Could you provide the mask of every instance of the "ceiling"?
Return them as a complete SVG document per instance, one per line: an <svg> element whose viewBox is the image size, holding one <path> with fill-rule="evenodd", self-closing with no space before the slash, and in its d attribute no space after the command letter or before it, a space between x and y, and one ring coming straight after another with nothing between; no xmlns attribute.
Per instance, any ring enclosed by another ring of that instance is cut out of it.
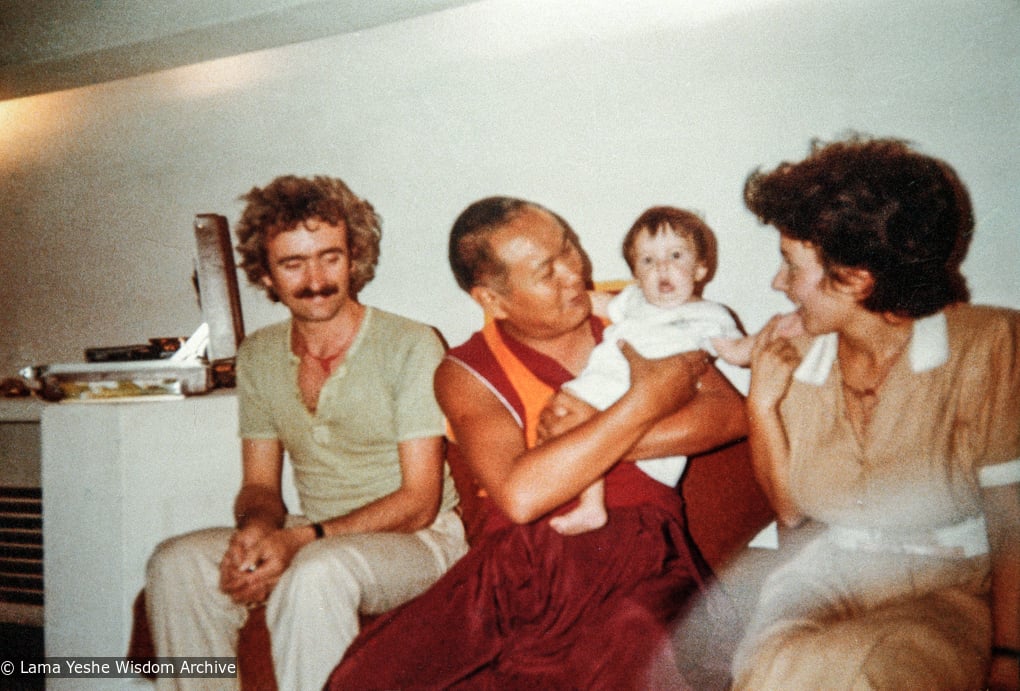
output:
<svg viewBox="0 0 1020 691"><path fill-rule="evenodd" d="M142 0L0 0L0 100L84 86L252 51L366 29L478 1L474 0L176 0L169 2Z"/></svg>

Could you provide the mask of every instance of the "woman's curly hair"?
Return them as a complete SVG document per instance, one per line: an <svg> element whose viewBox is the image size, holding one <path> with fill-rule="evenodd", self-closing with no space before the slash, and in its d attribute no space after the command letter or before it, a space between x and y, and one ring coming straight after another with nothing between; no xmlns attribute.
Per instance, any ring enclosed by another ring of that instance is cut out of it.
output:
<svg viewBox="0 0 1020 691"><path fill-rule="evenodd" d="M336 226L342 222L346 228L348 249L351 262L349 293L353 298L373 279L379 256L381 235L380 219L369 202L357 197L341 179L324 176L306 178L285 174L276 178L262 189L255 187L241 197L247 204L236 226L240 264L251 283L266 290L272 301L279 301L275 291L265 286L261 279L269 274L266 243L280 233L292 231L308 221L316 221Z"/></svg>
<svg viewBox="0 0 1020 691"><path fill-rule="evenodd" d="M974 222L969 193L953 169L944 161L915 152L906 142L895 139L871 139L856 135L831 143L813 142L809 156L799 163L784 162L771 172L754 171L747 179L744 190L745 205L763 222L777 227L783 235L815 246L828 275L838 279L837 268L864 269L872 275L875 285L861 304L870 311L915 318L934 314L947 305L970 298L960 267L973 233Z"/></svg>

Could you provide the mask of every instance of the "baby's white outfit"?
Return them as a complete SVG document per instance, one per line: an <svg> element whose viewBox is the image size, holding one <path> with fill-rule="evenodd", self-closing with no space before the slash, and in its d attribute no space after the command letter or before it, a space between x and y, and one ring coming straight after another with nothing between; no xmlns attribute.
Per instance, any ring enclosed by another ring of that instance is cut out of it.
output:
<svg viewBox="0 0 1020 691"><path fill-rule="evenodd" d="M721 304L705 300L694 300L673 308L660 308L648 302L637 285L631 284L609 302L607 309L611 324L604 332L603 341L593 350L583 371L573 380L563 386L567 391L600 410L604 410L621 397L630 385L629 365L616 344L622 339L627 341L645 358L659 358L691 350L704 350L715 355L710 338L738 338L743 336L729 310ZM638 467L651 477L667 485L676 486L686 465L686 455L637 461Z"/></svg>

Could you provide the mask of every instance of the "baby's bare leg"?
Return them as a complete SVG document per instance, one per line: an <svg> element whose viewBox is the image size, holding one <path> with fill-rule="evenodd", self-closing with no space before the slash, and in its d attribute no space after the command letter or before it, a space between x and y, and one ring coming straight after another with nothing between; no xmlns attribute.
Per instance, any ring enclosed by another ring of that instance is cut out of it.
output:
<svg viewBox="0 0 1020 691"><path fill-rule="evenodd" d="M604 480L598 480L592 484L581 493L578 506L569 512L551 519L550 526L559 533L565 535L574 535L600 528L606 524L608 518L604 500Z"/></svg>

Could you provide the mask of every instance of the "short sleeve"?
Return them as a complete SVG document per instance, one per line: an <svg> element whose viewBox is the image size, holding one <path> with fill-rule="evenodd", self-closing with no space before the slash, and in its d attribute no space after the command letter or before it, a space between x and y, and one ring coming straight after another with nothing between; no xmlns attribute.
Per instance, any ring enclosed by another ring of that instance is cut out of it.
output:
<svg viewBox="0 0 1020 691"><path fill-rule="evenodd" d="M979 405L979 410L975 418L984 429L981 430L986 439L984 453L979 461L978 476L981 485L987 487L1020 482L1020 312L1001 310L990 325L991 341L985 354L987 358L987 390Z"/></svg>
<svg viewBox="0 0 1020 691"><path fill-rule="evenodd" d="M278 437L272 418L268 402L264 399L264 393L258 386L255 375L257 368L257 355L254 341L248 340L240 345L236 362L236 372L239 424L239 436L243 439L272 439Z"/></svg>
<svg viewBox="0 0 1020 691"><path fill-rule="evenodd" d="M983 466L979 472L979 482L980 486L985 488L1001 486L1012 484L1020 483L1020 457L1006 462Z"/></svg>
<svg viewBox="0 0 1020 691"><path fill-rule="evenodd" d="M433 384L434 374L446 351L438 336L431 327L420 325L410 332L415 336L408 339L400 354L399 370L394 389L395 400L395 431L398 442L426 437L443 436L445 432L445 419L435 397Z"/></svg>

